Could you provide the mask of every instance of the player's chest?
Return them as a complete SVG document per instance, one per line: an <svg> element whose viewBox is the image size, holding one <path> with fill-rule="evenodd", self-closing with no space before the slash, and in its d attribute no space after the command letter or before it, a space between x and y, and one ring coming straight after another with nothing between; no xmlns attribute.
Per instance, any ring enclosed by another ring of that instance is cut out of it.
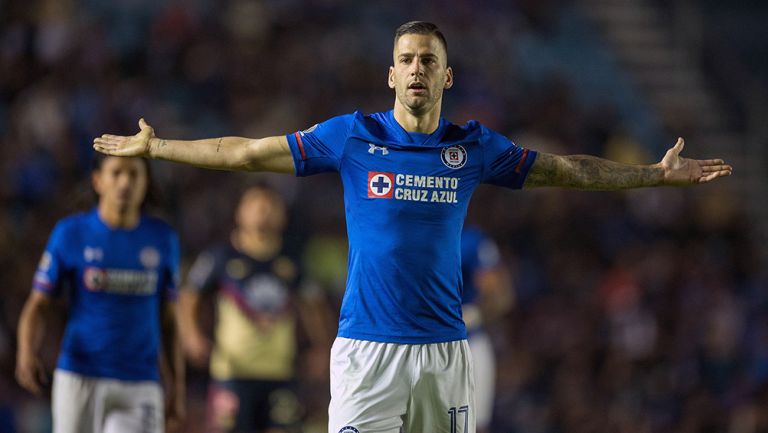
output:
<svg viewBox="0 0 768 433"><path fill-rule="evenodd" d="M231 256L225 258L220 266L219 289L223 295L234 297L242 304L255 311L279 311L287 305L290 299L291 289L298 277L298 268L295 261L286 256L281 256L267 262L255 261L243 256Z"/></svg>
<svg viewBox="0 0 768 433"><path fill-rule="evenodd" d="M347 148L342 166L342 175L346 188L351 187L365 198L390 198L411 202L440 203L458 204L473 191L479 182L482 168L482 157L479 146L474 142L434 147L428 147L389 145L360 140L355 140Z"/></svg>
<svg viewBox="0 0 768 433"><path fill-rule="evenodd" d="M70 253L72 261L76 270L75 274L82 288L90 292L135 295L144 296L156 293L161 268L166 259L164 250L156 243L150 240L132 239L126 235L122 237L106 234L96 234L83 239Z"/></svg>

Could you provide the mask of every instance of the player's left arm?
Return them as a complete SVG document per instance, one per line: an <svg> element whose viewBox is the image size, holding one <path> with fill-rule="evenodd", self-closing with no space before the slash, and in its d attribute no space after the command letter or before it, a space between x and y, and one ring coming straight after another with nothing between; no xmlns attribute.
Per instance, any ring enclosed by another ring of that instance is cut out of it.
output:
<svg viewBox="0 0 768 433"><path fill-rule="evenodd" d="M562 156L539 152L530 170L523 186L527 187L557 186L587 190L612 190L660 186L682 186L706 183L723 176L729 176L733 169L721 159L698 160L680 157L684 144L683 138L678 138L677 143L667 151L664 157L659 163L648 165L635 165L625 164L587 155L570 155Z"/></svg>
<svg viewBox="0 0 768 433"><path fill-rule="evenodd" d="M185 365L180 343L176 307L174 302L164 301L161 306L162 370L165 377L166 411L166 427L168 432L180 431L185 416L186 402L185 373Z"/></svg>

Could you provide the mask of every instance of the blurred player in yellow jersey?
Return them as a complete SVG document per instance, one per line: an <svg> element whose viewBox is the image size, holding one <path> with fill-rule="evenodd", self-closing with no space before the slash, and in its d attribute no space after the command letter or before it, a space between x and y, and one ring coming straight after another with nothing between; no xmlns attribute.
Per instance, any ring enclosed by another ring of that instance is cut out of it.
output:
<svg viewBox="0 0 768 433"><path fill-rule="evenodd" d="M295 370L300 334L307 336L310 343L320 347L331 339L317 322L318 307L306 308L307 299L298 297L299 269L298 261L284 240L283 231L286 220L285 206L279 194L265 184L248 188L242 196L235 214L235 227L228 242L204 250L193 264L181 294L182 320L182 336L187 355L193 363L200 365L210 361L211 384L209 391L208 432L291 432L300 420L300 405L295 392ZM201 328L199 317L204 293L215 295L215 322L212 342Z"/></svg>

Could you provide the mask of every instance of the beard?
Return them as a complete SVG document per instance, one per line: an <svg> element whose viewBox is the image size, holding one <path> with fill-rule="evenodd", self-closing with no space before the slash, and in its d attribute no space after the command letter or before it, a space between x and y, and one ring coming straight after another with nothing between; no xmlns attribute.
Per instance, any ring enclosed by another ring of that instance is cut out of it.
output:
<svg viewBox="0 0 768 433"><path fill-rule="evenodd" d="M440 89L430 89L423 95L417 95L411 94L407 88L397 92L397 98L402 105L407 108L409 112L417 115L429 112L440 99L441 95Z"/></svg>

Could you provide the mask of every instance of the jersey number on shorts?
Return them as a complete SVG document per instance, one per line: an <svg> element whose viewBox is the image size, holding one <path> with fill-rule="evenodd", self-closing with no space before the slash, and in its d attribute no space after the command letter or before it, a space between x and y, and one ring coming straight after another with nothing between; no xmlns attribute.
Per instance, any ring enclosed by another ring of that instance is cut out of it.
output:
<svg viewBox="0 0 768 433"><path fill-rule="evenodd" d="M465 405L458 408L452 406L448 411L450 418L450 433L457 433L457 414L463 414L464 426L462 433L466 433L468 430L468 412L469 408Z"/></svg>

